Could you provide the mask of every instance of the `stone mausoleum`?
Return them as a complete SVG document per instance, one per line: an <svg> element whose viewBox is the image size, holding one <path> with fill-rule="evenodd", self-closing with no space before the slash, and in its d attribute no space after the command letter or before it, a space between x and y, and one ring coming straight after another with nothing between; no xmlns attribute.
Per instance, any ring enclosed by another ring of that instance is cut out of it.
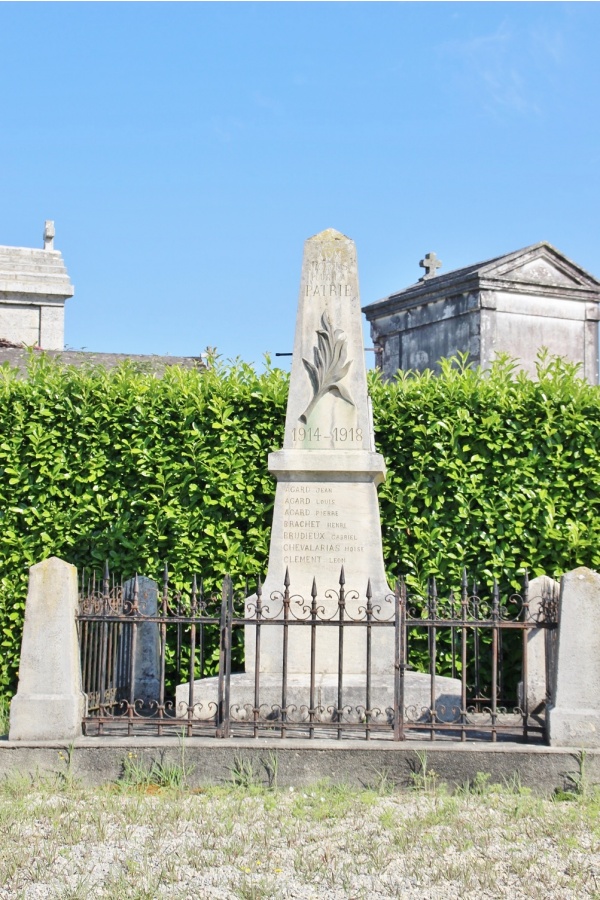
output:
<svg viewBox="0 0 600 900"><path fill-rule="evenodd" d="M0 246L0 338L6 342L49 350L64 350L64 308L66 299L73 295L74 289L70 281L60 252L54 249L54 222L45 221L43 249Z"/></svg>
<svg viewBox="0 0 600 900"><path fill-rule="evenodd" d="M541 348L581 365L581 374L591 383L598 384L598 322L600 318L600 282L545 241L530 247L443 274L437 272L441 265L432 252L419 262L426 272L417 283L363 308L369 322L379 365L388 379L399 370L439 370L439 359L467 352L471 363L487 368L498 353L504 352L517 359L522 367L534 376L536 356Z"/></svg>

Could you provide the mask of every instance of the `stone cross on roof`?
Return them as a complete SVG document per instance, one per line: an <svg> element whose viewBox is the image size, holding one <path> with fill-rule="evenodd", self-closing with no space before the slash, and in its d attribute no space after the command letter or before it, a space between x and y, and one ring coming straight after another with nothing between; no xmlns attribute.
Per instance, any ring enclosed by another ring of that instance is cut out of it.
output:
<svg viewBox="0 0 600 900"><path fill-rule="evenodd" d="M46 220L45 223L43 238L44 242L44 250L54 250L54 244L55 230L54 221L50 220Z"/></svg>
<svg viewBox="0 0 600 900"><path fill-rule="evenodd" d="M430 252L425 255L424 259L420 260L419 266L425 268L425 275L421 277L420 281L423 281L432 278L436 276L436 270L442 266L442 262L437 259L435 252Z"/></svg>

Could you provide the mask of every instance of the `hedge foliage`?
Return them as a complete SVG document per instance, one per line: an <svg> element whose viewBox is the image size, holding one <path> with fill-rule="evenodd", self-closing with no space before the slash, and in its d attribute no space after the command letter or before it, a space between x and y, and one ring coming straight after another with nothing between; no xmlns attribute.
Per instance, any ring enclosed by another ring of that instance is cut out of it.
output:
<svg viewBox="0 0 600 900"><path fill-rule="evenodd" d="M0 376L0 626L2 630L1 686L14 686L29 565L53 554L80 567L102 569L105 558L114 572L129 576L136 572L158 577L167 560L175 587L194 573L203 573L208 590L217 587L226 571L238 576L262 572L267 556L274 486L266 468L266 453L281 446L288 385L286 373L272 368L260 376L245 364L204 372L171 367L160 379L127 364L116 370L66 368L44 359L32 360L27 381L3 367Z"/></svg>
<svg viewBox="0 0 600 900"><path fill-rule="evenodd" d="M289 376L269 364L262 375L243 363L216 366L205 372L170 368L161 379L127 364L116 370L66 368L43 358L32 360L27 380L5 366L0 369L0 615L1 642L0 685L5 692L14 689L29 565L54 554L79 566L101 566L107 557L113 570L128 576L136 571L157 577L166 559L178 587L194 572L202 573L209 589L216 587L227 570L237 578L265 572L274 489L266 464L267 452L281 447ZM380 493L385 558L391 579L404 570L417 585L433 573L448 585L459 580L463 565L488 583L493 577L518 587L524 566L533 574L562 572L582 564L597 568L600 562L600 391L578 378L576 368L557 359L540 359L538 382L516 373L514 365L505 358L487 376L457 360L445 362L441 376L406 374L389 384L370 373L377 442L388 464L388 478Z"/></svg>
<svg viewBox="0 0 600 900"><path fill-rule="evenodd" d="M390 572L409 571L420 585L428 574L440 575L445 583L457 584L463 567L490 585L495 576L503 585L518 588L526 568L531 576L562 573L579 565L600 566L600 389L580 379L577 366L540 354L536 381L517 371L515 362L503 356L489 374L468 367L463 359L444 361L441 376L405 374L387 385L374 377L371 386L379 447L388 464L388 480L380 491L385 556Z"/></svg>

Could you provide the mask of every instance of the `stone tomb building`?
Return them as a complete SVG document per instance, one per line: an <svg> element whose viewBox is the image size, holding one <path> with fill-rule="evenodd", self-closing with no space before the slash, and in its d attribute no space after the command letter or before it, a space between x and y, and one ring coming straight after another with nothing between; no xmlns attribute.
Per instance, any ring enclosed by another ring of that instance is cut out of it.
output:
<svg viewBox="0 0 600 900"><path fill-rule="evenodd" d="M391 379L398 370L439 371L439 359L467 351L471 363L488 368L497 353L505 352L518 360L523 369L535 376L535 358L542 347L548 348L549 352L581 365L581 374L591 383L598 384L598 321L600 317L600 282L545 241L518 251L443 274L436 274L441 263L430 253L420 263L427 271L418 283L363 308L371 327L371 333L384 376Z"/></svg>
<svg viewBox="0 0 600 900"><path fill-rule="evenodd" d="M46 220L44 232L44 248L40 249L0 246L0 338L6 343L35 347L46 350L61 351L64 347L64 308L66 299L73 296L74 290L66 270L61 253L54 249L54 223Z"/></svg>

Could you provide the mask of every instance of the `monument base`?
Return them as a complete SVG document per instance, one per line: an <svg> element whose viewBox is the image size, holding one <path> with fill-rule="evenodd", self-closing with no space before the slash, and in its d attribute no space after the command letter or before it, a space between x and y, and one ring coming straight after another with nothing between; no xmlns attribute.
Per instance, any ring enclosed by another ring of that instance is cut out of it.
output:
<svg viewBox="0 0 600 900"><path fill-rule="evenodd" d="M429 675L407 672L404 678L404 708L406 718L413 722L430 720L431 682ZM255 694L254 673L240 673L231 675L230 690L230 705L233 720L246 721L252 720ZM287 686L287 722L301 724L308 722L310 705L310 676L306 674L289 675ZM459 719L461 705L461 682L457 679L436 676L435 706L436 718L443 723ZM337 722L338 684L337 675L316 675L314 688L315 722ZM361 723L365 721L366 680L364 675L345 674L343 681L343 721ZM281 721L282 685L281 676L265 673L260 676L259 704L261 720ZM394 686L391 678L384 679L379 676L371 680L371 722L391 722L394 704ZM193 692L193 719L208 720L215 716L218 703L218 677L195 680ZM188 683L176 687L176 715L180 718L188 717L189 687Z"/></svg>
<svg viewBox="0 0 600 900"><path fill-rule="evenodd" d="M600 713L597 707L592 708L575 710L556 707L550 707L548 711L548 742L551 747L600 748Z"/></svg>
<svg viewBox="0 0 600 900"><path fill-rule="evenodd" d="M9 737L10 741L25 741L52 740L71 741L82 735L82 721L87 712L87 699L85 694L81 692L58 695L54 694L26 694L19 692L11 699Z"/></svg>

